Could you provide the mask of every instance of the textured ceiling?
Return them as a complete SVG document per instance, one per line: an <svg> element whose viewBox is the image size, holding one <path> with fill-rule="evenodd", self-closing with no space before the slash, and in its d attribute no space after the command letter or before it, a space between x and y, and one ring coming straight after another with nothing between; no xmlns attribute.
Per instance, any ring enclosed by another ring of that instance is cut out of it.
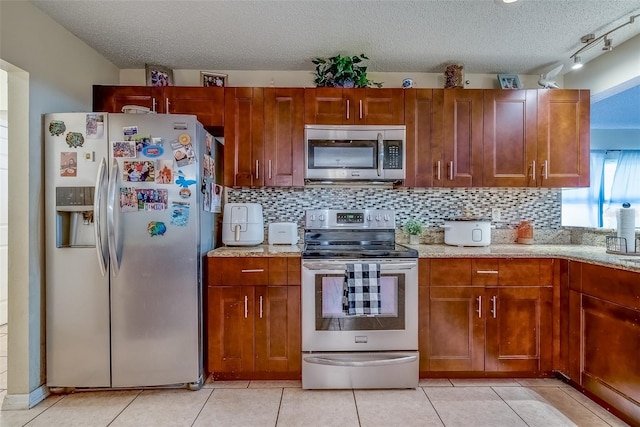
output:
<svg viewBox="0 0 640 427"><path fill-rule="evenodd" d="M95 49L121 69L144 68L145 63L160 64L172 69L243 70L313 70L312 58L339 54L368 54L369 71L442 72L446 63L461 62L469 73L498 73L539 74L563 63L567 72L570 55L582 46L580 37L588 33L599 35L629 20L630 15L640 14L640 0L523 0L511 5L502 4L499 0L343 1L318 0L280 1L203 0L199 1L33 0L35 5ZM640 33L640 19L612 34L614 46ZM587 61L603 53L600 43L582 55Z"/></svg>

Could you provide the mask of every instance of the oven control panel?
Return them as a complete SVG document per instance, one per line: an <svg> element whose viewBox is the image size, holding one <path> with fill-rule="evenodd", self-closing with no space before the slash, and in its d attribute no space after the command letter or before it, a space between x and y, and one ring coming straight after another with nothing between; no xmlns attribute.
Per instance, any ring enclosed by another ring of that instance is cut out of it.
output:
<svg viewBox="0 0 640 427"><path fill-rule="evenodd" d="M395 229L395 214L394 210L382 209L360 209L356 210L342 209L316 209L312 210L307 210L305 214L305 229L338 229L342 228L355 229Z"/></svg>

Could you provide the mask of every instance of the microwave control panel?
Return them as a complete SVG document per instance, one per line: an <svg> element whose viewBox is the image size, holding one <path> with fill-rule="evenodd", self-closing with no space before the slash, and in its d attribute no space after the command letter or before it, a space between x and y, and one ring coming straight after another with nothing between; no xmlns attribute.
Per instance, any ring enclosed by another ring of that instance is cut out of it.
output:
<svg viewBox="0 0 640 427"><path fill-rule="evenodd" d="M402 169L403 165L402 142L398 140L388 140L384 142L384 158L383 169Z"/></svg>

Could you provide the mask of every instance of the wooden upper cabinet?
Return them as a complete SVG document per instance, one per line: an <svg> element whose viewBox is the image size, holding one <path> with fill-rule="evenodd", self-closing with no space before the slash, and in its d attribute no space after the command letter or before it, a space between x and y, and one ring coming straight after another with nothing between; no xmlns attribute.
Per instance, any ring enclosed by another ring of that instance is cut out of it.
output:
<svg viewBox="0 0 640 427"><path fill-rule="evenodd" d="M226 120L224 130L225 141L224 160L224 186L237 186L258 187L264 185L265 170L264 159L264 88L238 87L236 88L225 88L225 116Z"/></svg>
<svg viewBox="0 0 640 427"><path fill-rule="evenodd" d="M218 87L165 87L163 92L164 98L164 112L174 114L183 114L196 115L199 121L206 127L219 127L224 126L224 88Z"/></svg>
<svg viewBox="0 0 640 427"><path fill-rule="evenodd" d="M542 164L538 165L539 185L547 187L587 187L590 183L590 92L586 90L569 90L547 89L538 91L538 161Z"/></svg>
<svg viewBox="0 0 640 427"><path fill-rule="evenodd" d="M264 112L265 124L264 128L265 144L264 160L266 169L264 182L267 187L287 187L304 185L304 88L266 88L264 96Z"/></svg>
<svg viewBox="0 0 640 427"><path fill-rule="evenodd" d="M129 105L142 106L161 114L181 114L196 115L199 121L206 127L220 127L224 125L224 88L210 87L193 87L179 86L161 87L139 86L104 86L94 85L93 90L93 110L114 113L122 113L122 106Z"/></svg>
<svg viewBox="0 0 640 427"><path fill-rule="evenodd" d="M482 186L483 156L483 91L478 89L445 89L444 93L443 122L443 172L445 176L443 187L472 187Z"/></svg>
<svg viewBox="0 0 640 427"><path fill-rule="evenodd" d="M305 123L310 124L325 124L332 125L355 124L382 125L404 125L404 96L403 89L378 89L368 88L364 89L322 88L306 88L305 93Z"/></svg>
<svg viewBox="0 0 640 427"><path fill-rule="evenodd" d="M162 102L162 88L146 86L109 86L93 85L93 111L99 112L118 113L122 113L122 107L126 105L133 105L146 107L155 112L164 112Z"/></svg>
<svg viewBox="0 0 640 427"><path fill-rule="evenodd" d="M537 90L484 90L484 138L483 145L484 151L483 186L490 187L517 187L536 186L536 182L540 177L536 176L537 146Z"/></svg>
<svg viewBox="0 0 640 427"><path fill-rule="evenodd" d="M442 114L444 89L406 89L404 106L406 130L406 175L404 186L409 187L423 187L442 186L444 175L442 171Z"/></svg>

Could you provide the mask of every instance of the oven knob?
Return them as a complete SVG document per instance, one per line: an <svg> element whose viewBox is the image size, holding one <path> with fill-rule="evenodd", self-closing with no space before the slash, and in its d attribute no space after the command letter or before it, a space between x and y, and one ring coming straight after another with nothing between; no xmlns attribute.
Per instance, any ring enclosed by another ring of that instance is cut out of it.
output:
<svg viewBox="0 0 640 427"><path fill-rule="evenodd" d="M313 214L310 215L310 220L313 221L315 221L315 215Z"/></svg>
<svg viewBox="0 0 640 427"><path fill-rule="evenodd" d="M389 221L390 217L389 219L389 215L385 214L384 216L384 220L387 221Z"/></svg>
<svg viewBox="0 0 640 427"><path fill-rule="evenodd" d="M381 220L381 216L380 215L376 215L375 217L376 221L380 221Z"/></svg>
<svg viewBox="0 0 640 427"><path fill-rule="evenodd" d="M371 214L367 215L366 219L368 220L366 221L370 221L372 220L372 216L370 215Z"/></svg>
<svg viewBox="0 0 640 427"><path fill-rule="evenodd" d="M324 215L320 214L318 218L320 221L324 221Z"/></svg>

